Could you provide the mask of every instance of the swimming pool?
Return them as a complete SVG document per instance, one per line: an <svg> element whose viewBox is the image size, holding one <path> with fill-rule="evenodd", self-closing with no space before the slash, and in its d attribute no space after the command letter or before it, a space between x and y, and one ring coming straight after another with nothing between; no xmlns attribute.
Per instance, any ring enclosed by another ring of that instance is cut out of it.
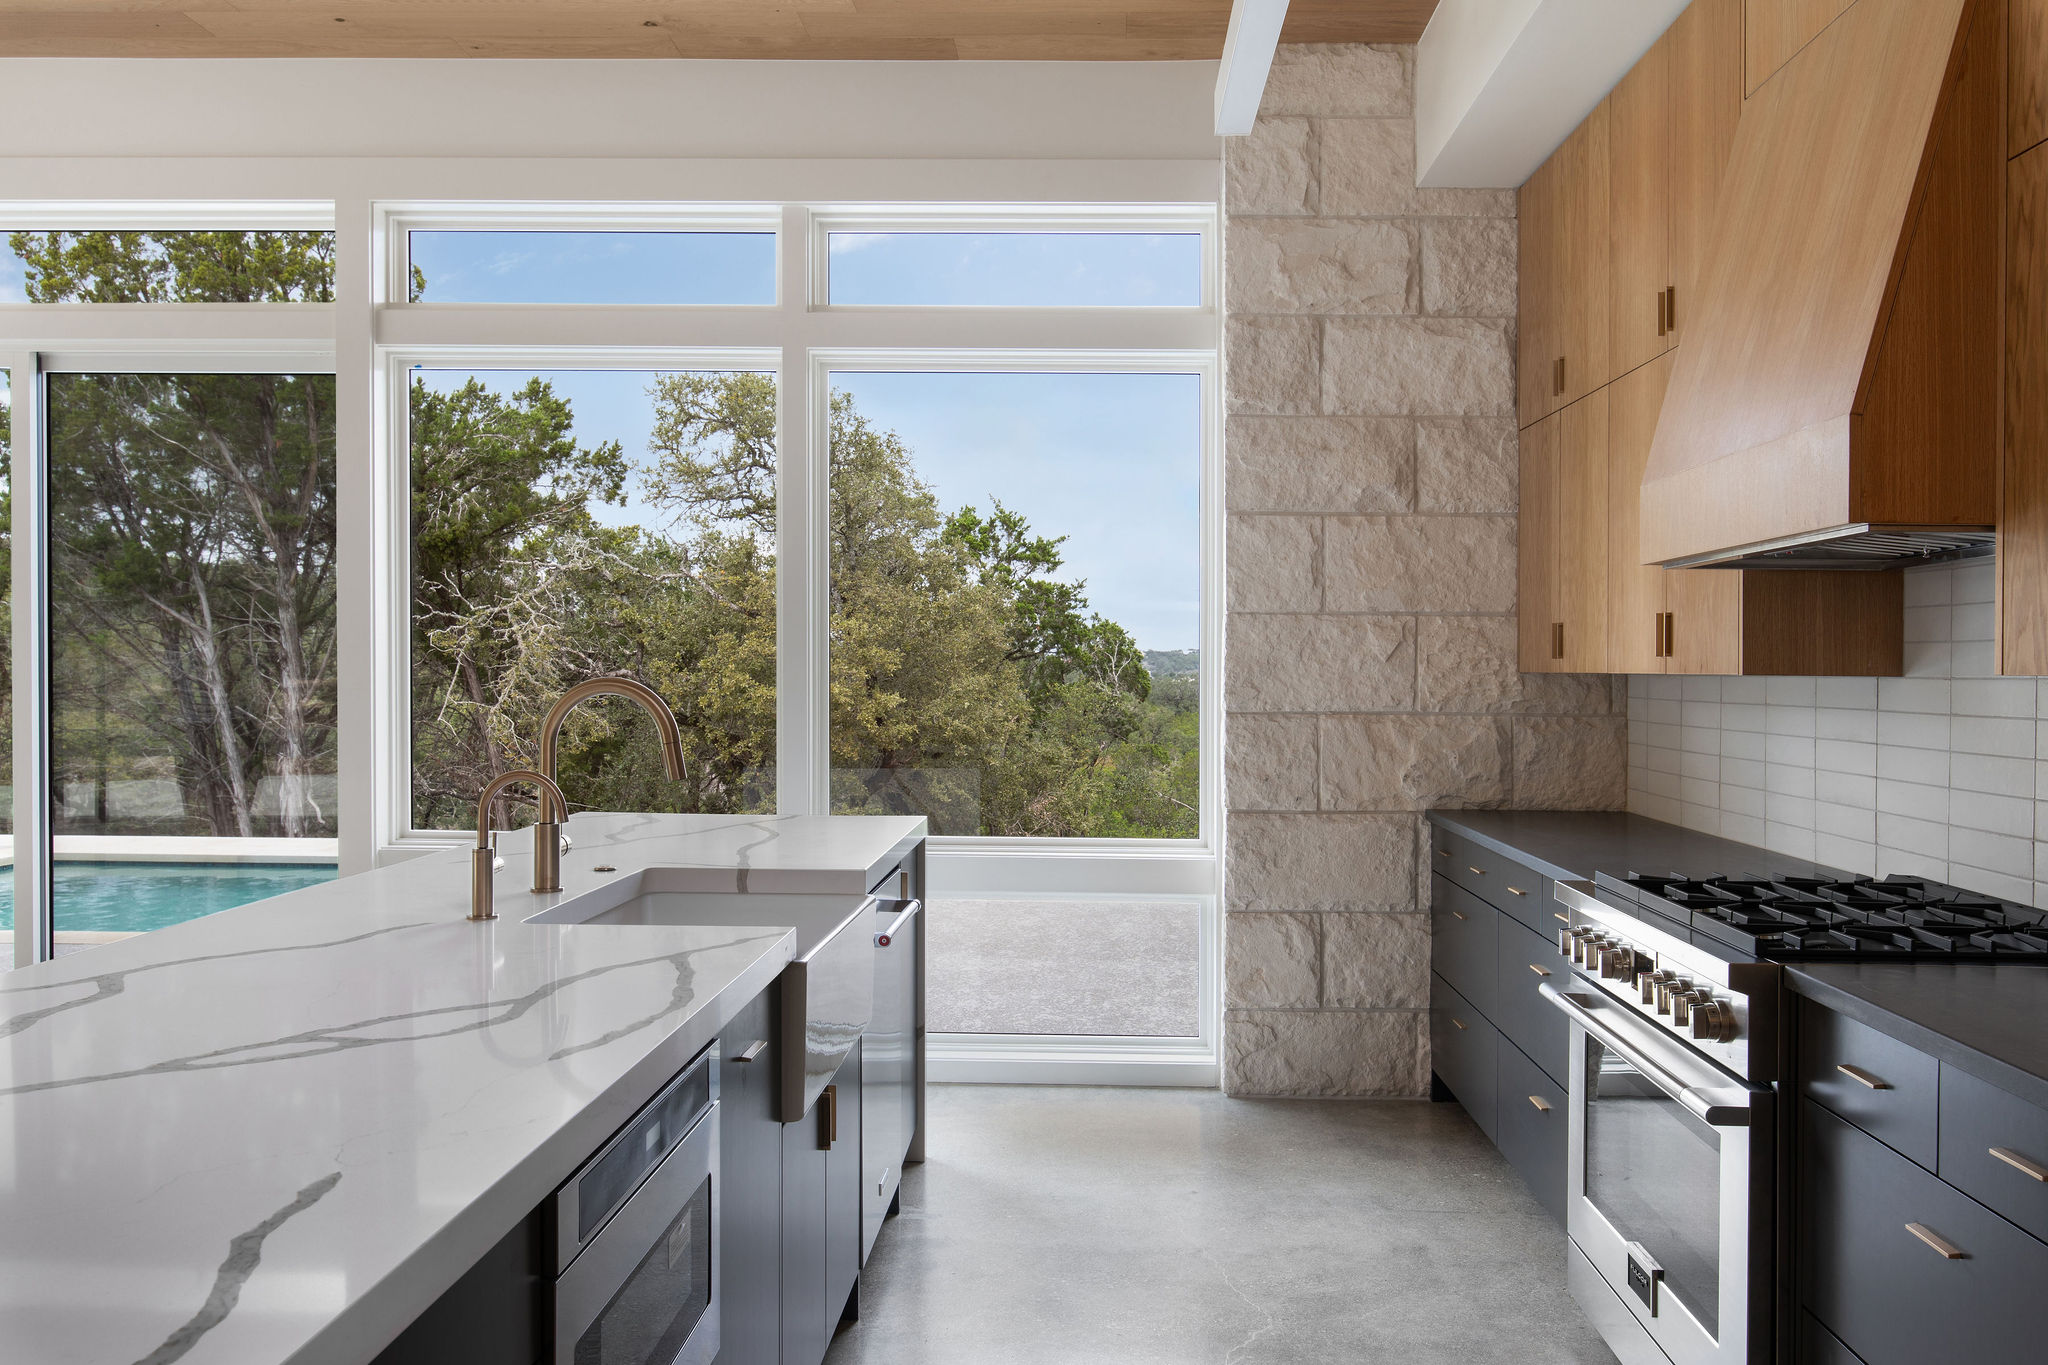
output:
<svg viewBox="0 0 2048 1365"><path fill-rule="evenodd" d="M54 927L56 931L139 932L163 927L336 878L336 864L240 864L65 861L54 864ZM11 931L14 925L14 882L11 869L0 869L0 931Z"/></svg>

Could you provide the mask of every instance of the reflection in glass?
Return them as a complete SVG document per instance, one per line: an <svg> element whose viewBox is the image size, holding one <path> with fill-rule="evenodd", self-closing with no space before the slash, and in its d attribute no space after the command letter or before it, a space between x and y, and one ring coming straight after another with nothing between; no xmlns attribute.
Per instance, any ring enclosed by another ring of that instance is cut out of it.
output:
<svg viewBox="0 0 2048 1365"><path fill-rule="evenodd" d="M162 898L139 893L85 915L92 878L65 877L63 867L171 860L246 866L276 852L250 840L332 840L336 834L335 521L334 379L329 374L59 374L49 376L51 799L56 863L52 922L61 947L152 927L270 894L263 879L224 878Z"/></svg>
<svg viewBox="0 0 2048 1365"><path fill-rule="evenodd" d="M685 741L686 779L667 779L653 725L632 703L606 697L574 710L562 734L558 774L572 809L673 812L772 812L775 807L775 382L763 373L415 370L410 391L412 486L412 823L421 830L474 827L476 795L492 774L537 763L540 721L561 692L589 676L625 673L656 689L676 713ZM531 807L511 802L494 816L503 828L531 822Z"/></svg>
<svg viewBox="0 0 2048 1365"><path fill-rule="evenodd" d="M776 291L776 235L772 232L415 230L408 233L412 302L718 305L773 305Z"/></svg>
<svg viewBox="0 0 2048 1365"><path fill-rule="evenodd" d="M927 1027L934 1032L959 1033L1191 1038L1199 1034L1201 901L1190 899L1016 896L979 898L942 897L929 901L924 915L928 969Z"/></svg>
<svg viewBox="0 0 2048 1365"><path fill-rule="evenodd" d="M1718 1336L1721 1160L1719 1134L1645 1077L1622 1056L1588 1038L1586 1064L1589 1097L1586 1103L1586 1197L1625 1241L1641 1243L1664 1267L1664 1292L1675 1296L1711 1336Z"/></svg>
<svg viewBox="0 0 2048 1365"><path fill-rule="evenodd" d="M1200 233L1042 232L833 232L828 234L830 304L845 306L908 306L1197 307L1201 305L1202 243Z"/></svg>
<svg viewBox="0 0 2048 1365"><path fill-rule="evenodd" d="M836 373L832 376L830 447L831 810L846 814L924 814L936 835L1187 838L1198 835L1201 380L1188 374Z"/></svg>

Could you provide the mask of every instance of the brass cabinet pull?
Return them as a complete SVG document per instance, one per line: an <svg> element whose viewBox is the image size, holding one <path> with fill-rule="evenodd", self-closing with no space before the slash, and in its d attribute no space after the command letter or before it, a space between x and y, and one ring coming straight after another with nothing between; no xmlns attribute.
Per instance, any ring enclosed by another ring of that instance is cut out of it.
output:
<svg viewBox="0 0 2048 1365"><path fill-rule="evenodd" d="M1873 1091L1893 1089L1890 1083L1882 1080L1862 1069L1849 1064L1838 1064L1836 1070Z"/></svg>
<svg viewBox="0 0 2048 1365"><path fill-rule="evenodd" d="M1538 1095L1531 1095L1527 1097L1530 1104L1540 1112L1547 1113L1551 1111L1552 1105Z"/></svg>
<svg viewBox="0 0 2048 1365"><path fill-rule="evenodd" d="M1468 872L1481 876L1486 875L1485 870L1474 866L1468 865Z"/></svg>
<svg viewBox="0 0 2048 1365"><path fill-rule="evenodd" d="M1665 291L1657 291L1656 297L1657 309L1657 320L1658 335L1662 337L1667 335L1666 308L1667 296Z"/></svg>
<svg viewBox="0 0 2048 1365"><path fill-rule="evenodd" d="M1552 627L1551 658L1561 660L1564 656L1564 622L1553 622Z"/></svg>
<svg viewBox="0 0 2048 1365"><path fill-rule="evenodd" d="M838 1142L839 1114L836 1083L825 1087L819 1107L820 1113L821 1139L819 1145L821 1150L829 1150Z"/></svg>
<svg viewBox="0 0 2048 1365"><path fill-rule="evenodd" d="M1561 912L1553 912L1553 918L1561 922L1568 924L1571 922L1568 914Z"/></svg>
<svg viewBox="0 0 2048 1365"><path fill-rule="evenodd" d="M756 1040L732 1058L735 1063L744 1064L754 1062L767 1046L766 1040Z"/></svg>
<svg viewBox="0 0 2048 1365"><path fill-rule="evenodd" d="M2048 1168L2010 1149L2001 1147L1993 1147L1987 1150L1991 1156L2012 1167L2038 1182L2048 1183Z"/></svg>
<svg viewBox="0 0 2048 1365"><path fill-rule="evenodd" d="M1508 885L1506 888L1511 894L1518 896L1525 896L1528 894L1525 890Z"/></svg>
<svg viewBox="0 0 2048 1365"><path fill-rule="evenodd" d="M1436 850L1437 856L1447 858L1451 856L1449 849L1440 849Z"/></svg>
<svg viewBox="0 0 2048 1365"><path fill-rule="evenodd" d="M1676 317L1675 285L1667 286L1666 297L1666 318L1669 329L1674 332L1677 330Z"/></svg>
<svg viewBox="0 0 2048 1365"><path fill-rule="evenodd" d="M1463 1022L1452 1016L1451 1021L1454 1026L1461 1031L1466 1029L1467 1027Z"/></svg>
<svg viewBox="0 0 2048 1365"><path fill-rule="evenodd" d="M1664 638L1665 658L1675 657L1675 614L1667 612L1664 616Z"/></svg>
<svg viewBox="0 0 2048 1365"><path fill-rule="evenodd" d="M1461 912L1454 911L1451 912L1454 918L1460 921L1465 921L1468 917Z"/></svg>
<svg viewBox="0 0 2048 1365"><path fill-rule="evenodd" d="M1907 1223L1904 1228L1948 1261L1966 1258L1966 1253L1924 1225L1917 1223Z"/></svg>
<svg viewBox="0 0 2048 1365"><path fill-rule="evenodd" d="M1530 970L1538 976L1547 978L1553 974L1551 970L1537 964L1530 964Z"/></svg>

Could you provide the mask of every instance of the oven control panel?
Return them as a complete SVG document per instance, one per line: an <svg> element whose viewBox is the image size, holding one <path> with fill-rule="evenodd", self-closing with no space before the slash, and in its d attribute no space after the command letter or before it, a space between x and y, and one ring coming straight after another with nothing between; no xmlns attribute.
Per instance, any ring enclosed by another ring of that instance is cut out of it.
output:
<svg viewBox="0 0 2048 1365"><path fill-rule="evenodd" d="M1693 1046L1742 1077L1759 1083L1775 1079L1776 1049L1777 967L1761 962L1727 962L1597 896L1591 883L1555 882L1557 902L1569 908L1568 922L1557 933L1558 951L1579 976L1641 1016L1688 1040Z"/></svg>

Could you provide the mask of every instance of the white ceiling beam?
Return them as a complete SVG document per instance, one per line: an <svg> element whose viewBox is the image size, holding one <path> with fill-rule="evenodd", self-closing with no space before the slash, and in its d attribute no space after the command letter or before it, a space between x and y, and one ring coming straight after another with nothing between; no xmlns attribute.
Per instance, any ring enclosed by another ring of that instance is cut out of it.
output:
<svg viewBox="0 0 2048 1365"><path fill-rule="evenodd" d="M1684 10L1687 0L1441 0L1417 46L1415 126L1418 184L1431 187L1518 187L1598 104Z"/></svg>
<svg viewBox="0 0 2048 1365"><path fill-rule="evenodd" d="M1252 130L1287 11L1288 0L1233 0L1215 95L1215 132L1220 136L1245 135Z"/></svg>

